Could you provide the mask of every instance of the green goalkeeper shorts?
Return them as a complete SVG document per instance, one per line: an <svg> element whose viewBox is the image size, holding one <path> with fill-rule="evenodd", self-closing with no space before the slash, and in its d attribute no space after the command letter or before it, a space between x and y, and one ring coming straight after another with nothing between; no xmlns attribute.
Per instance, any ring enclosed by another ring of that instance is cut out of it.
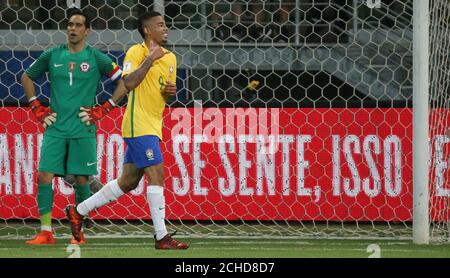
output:
<svg viewBox="0 0 450 278"><path fill-rule="evenodd" d="M69 174L78 175L84 175L88 176L93 175L97 175L97 161L96 138L75 138L73 139L61 138L44 135L41 150L41 157L39 165L39 171L44 172L52 173L58 176L64 176Z"/></svg>

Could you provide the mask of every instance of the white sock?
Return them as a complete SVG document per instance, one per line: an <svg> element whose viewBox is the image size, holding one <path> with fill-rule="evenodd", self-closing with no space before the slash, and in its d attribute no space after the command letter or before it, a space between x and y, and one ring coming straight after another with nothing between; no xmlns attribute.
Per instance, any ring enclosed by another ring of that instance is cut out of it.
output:
<svg viewBox="0 0 450 278"><path fill-rule="evenodd" d="M156 237L156 241L161 239L168 234L165 223L165 200L163 192L163 187L156 185L149 185L147 188L147 200L149 203L150 210Z"/></svg>
<svg viewBox="0 0 450 278"><path fill-rule="evenodd" d="M125 193L120 189L117 179L111 181L89 198L84 201L77 206L77 210L79 214L85 216L91 211L104 205L116 200Z"/></svg>
<svg viewBox="0 0 450 278"><path fill-rule="evenodd" d="M41 226L41 231L47 231L52 232L52 227L50 226Z"/></svg>

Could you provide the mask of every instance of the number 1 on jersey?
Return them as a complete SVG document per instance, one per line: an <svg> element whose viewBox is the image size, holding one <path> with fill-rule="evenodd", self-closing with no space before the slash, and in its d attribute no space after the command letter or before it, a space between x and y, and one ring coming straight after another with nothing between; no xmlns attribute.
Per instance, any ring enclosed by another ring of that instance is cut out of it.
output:
<svg viewBox="0 0 450 278"><path fill-rule="evenodd" d="M72 86L73 82L73 74L70 70L69 73L69 77L70 81L69 79L69 85Z"/></svg>

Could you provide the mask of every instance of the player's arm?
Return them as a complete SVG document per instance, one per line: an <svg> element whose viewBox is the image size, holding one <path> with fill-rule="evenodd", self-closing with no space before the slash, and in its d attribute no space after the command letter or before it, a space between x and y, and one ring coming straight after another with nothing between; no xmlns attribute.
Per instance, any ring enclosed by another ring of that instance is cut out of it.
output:
<svg viewBox="0 0 450 278"><path fill-rule="evenodd" d="M89 125L99 120L108 114L120 101L128 92L126 88L122 79L119 79L116 83L116 87L111 98L106 101L101 105L90 108L88 107L80 107L80 112L78 116L82 119L80 120L87 125Z"/></svg>
<svg viewBox="0 0 450 278"><path fill-rule="evenodd" d="M113 103L114 105L114 106L118 103L123 99L123 97L127 95L129 91L126 87L123 80L122 79L118 79L116 83L116 87L109 101Z"/></svg>
<svg viewBox="0 0 450 278"><path fill-rule="evenodd" d="M102 105L93 107L80 107L80 112L78 115L81 119L81 121L87 125L89 125L99 120L108 114L120 101L128 92L128 91L125 87L123 82L120 77L122 72L119 66L111 61L112 60L103 53L97 52L97 59L102 73L108 76L112 81L116 82L116 86L111 98L104 102Z"/></svg>
<svg viewBox="0 0 450 278"><path fill-rule="evenodd" d="M50 109L52 108L43 106L37 97L35 93L34 82L31 77L35 78L45 72L47 68L48 62L50 55L50 51L45 52L31 65L29 69L22 74L21 79L21 83L28 101L33 113L38 121L42 123L46 127L52 125L56 120L57 114Z"/></svg>
<svg viewBox="0 0 450 278"><path fill-rule="evenodd" d="M155 44L151 43L149 49L149 54L137 68L132 72L123 77L124 81L125 87L130 91L134 90L144 79L148 71L151 67L154 61L162 57L166 54L160 46Z"/></svg>
<svg viewBox="0 0 450 278"><path fill-rule="evenodd" d="M176 59L172 53L173 57L172 71L170 72L169 79L164 86L163 90L162 91L163 96L166 101L170 98L176 95L177 88L176 87L176 67L177 69L176 63Z"/></svg>
<svg viewBox="0 0 450 278"><path fill-rule="evenodd" d="M26 72L24 72L21 77L21 83L24 90L26 96L29 101L36 98L34 83L31 79Z"/></svg>
<svg viewBox="0 0 450 278"><path fill-rule="evenodd" d="M166 85L165 85L163 90L162 93L166 101L171 97L175 96L176 94L176 84L171 82L172 81L167 81Z"/></svg>

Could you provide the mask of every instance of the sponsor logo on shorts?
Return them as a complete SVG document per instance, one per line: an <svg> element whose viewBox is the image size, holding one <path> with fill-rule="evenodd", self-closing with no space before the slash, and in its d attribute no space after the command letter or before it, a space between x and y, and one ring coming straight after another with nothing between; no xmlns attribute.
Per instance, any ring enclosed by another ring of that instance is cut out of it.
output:
<svg viewBox="0 0 450 278"><path fill-rule="evenodd" d="M149 161L150 160L154 160L154 154L152 149L147 149L146 151L146 155Z"/></svg>
<svg viewBox="0 0 450 278"><path fill-rule="evenodd" d="M87 162L86 164L88 167L91 166L95 165L97 163L95 162Z"/></svg>

